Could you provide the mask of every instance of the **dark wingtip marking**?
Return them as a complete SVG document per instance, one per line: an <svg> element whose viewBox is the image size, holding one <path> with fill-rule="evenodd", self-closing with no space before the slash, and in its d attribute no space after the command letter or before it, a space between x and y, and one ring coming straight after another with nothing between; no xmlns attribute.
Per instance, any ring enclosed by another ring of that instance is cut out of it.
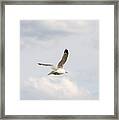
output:
<svg viewBox="0 0 119 120"><path fill-rule="evenodd" d="M68 50L66 48L64 52L68 54Z"/></svg>

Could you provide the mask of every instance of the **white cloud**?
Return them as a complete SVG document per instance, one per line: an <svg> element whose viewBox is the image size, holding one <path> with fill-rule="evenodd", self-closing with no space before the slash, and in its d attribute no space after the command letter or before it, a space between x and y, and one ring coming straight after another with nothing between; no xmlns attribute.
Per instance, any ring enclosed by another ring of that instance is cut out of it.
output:
<svg viewBox="0 0 119 120"><path fill-rule="evenodd" d="M81 33L84 32L88 31L89 33L88 29L92 30L90 29L94 28L92 29L96 28L94 27L98 25L98 21L96 20L79 20L81 21L77 20L70 21L68 20L50 20L52 21L48 20L50 21L41 21L42 23L42 27L44 24L45 28L45 29L50 30L48 29L52 30L56 30L54 31L61 30L65 32L69 32L74 34L75 32L75 34L81 32ZM39 26L41 26L40 23Z"/></svg>
<svg viewBox="0 0 119 120"><path fill-rule="evenodd" d="M31 99L45 99L47 98L48 99L90 99L91 95L90 96L90 91L88 89L81 87L79 88L76 83L76 82L70 79L69 77L65 76L51 76L53 75L39 78L30 78L25 84L24 82L25 86L24 89L29 89L29 90L31 89L35 91L35 93L34 98L32 94ZM41 95L43 97L41 98L40 97ZM30 100L30 95L29 98ZM36 94L36 98L35 96ZM39 95L39 98L38 96Z"/></svg>
<svg viewBox="0 0 119 120"><path fill-rule="evenodd" d="M60 36L74 35L75 33L75 35L88 34L88 33L90 34L94 34L94 32L96 32L98 25L98 21L96 20L79 20L81 21L76 20L72 21L66 20L55 20L49 21L51 20L47 21L47 20L42 21L32 20L34 21L25 20L23 21L21 21L21 34L22 38L24 36L28 36L33 37L35 36L38 40L42 38L42 39L47 40L49 40L49 38Z"/></svg>

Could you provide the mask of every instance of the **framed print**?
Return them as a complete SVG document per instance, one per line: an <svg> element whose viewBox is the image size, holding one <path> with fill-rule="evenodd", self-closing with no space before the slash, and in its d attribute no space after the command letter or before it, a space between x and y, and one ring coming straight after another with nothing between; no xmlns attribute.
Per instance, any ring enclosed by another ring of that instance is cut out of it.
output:
<svg viewBox="0 0 119 120"><path fill-rule="evenodd" d="M1 103L2 118L11 119L24 119L47 118L51 119L55 118L59 118L74 119L72 118L83 119L113 119L118 118L118 2L112 1L105 1L101 2L93 1L18 1L4 2L2 4L2 12L1 16L2 20L2 33L1 31L2 38L1 42L2 44L1 51L2 49L1 64L1 89L2 98Z"/></svg>

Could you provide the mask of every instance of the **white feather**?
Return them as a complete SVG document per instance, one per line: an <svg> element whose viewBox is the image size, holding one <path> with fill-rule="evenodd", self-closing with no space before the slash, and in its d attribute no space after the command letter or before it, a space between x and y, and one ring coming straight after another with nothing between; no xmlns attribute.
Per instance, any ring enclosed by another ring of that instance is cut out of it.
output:
<svg viewBox="0 0 119 120"><path fill-rule="evenodd" d="M56 72L61 73L63 73L64 75L65 71L63 68L58 68L56 71Z"/></svg>
<svg viewBox="0 0 119 120"><path fill-rule="evenodd" d="M50 68L54 71L58 70L57 69L57 67L55 66L53 66Z"/></svg>

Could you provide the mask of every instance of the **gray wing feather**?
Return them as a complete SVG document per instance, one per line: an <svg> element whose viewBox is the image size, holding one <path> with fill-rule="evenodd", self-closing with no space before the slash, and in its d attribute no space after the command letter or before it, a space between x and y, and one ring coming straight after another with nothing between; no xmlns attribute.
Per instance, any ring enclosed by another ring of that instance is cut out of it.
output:
<svg viewBox="0 0 119 120"><path fill-rule="evenodd" d="M68 56L68 51L69 50L65 49L63 56L61 60L58 64L58 68L62 68L63 66L67 60Z"/></svg>

